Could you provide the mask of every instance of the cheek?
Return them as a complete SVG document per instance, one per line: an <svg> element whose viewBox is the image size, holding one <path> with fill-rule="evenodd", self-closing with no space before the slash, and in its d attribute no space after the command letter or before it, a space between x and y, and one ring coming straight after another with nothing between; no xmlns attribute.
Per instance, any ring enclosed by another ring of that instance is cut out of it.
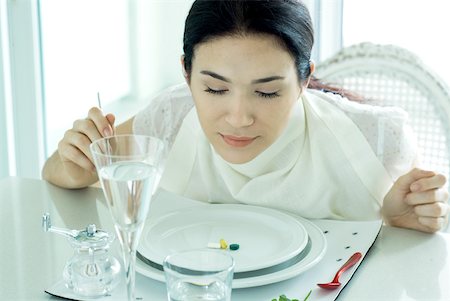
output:
<svg viewBox="0 0 450 301"><path fill-rule="evenodd" d="M280 110L275 109L270 112L272 113L268 115L266 121L267 119L266 125L270 130L270 134L273 140L274 140L283 133L288 123L290 117L291 107L286 107L282 108L279 108ZM279 114L274 114L274 112L276 112Z"/></svg>
<svg viewBox="0 0 450 301"><path fill-rule="evenodd" d="M198 116L201 122L204 120L206 120L210 121L216 119L218 114L216 106L214 106L212 102L208 101L205 101L199 100L195 102L195 104Z"/></svg>
<svg viewBox="0 0 450 301"><path fill-rule="evenodd" d="M193 98L197 113L200 119L205 120L213 120L219 118L223 112L223 107L222 109L221 102L217 99L210 99L213 98L206 93L207 92L201 91L193 92Z"/></svg>
<svg viewBox="0 0 450 301"><path fill-rule="evenodd" d="M217 119L218 121L220 115L217 111L217 106L214 106L212 101L207 99L203 99L194 95L194 101L199 121L206 135L210 135L212 133L216 131L217 123Z"/></svg>

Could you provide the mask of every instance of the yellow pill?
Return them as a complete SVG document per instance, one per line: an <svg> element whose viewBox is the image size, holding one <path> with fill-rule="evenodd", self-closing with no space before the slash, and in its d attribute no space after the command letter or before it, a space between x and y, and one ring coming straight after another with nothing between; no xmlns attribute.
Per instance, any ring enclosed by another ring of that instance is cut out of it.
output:
<svg viewBox="0 0 450 301"><path fill-rule="evenodd" d="M228 248L228 244L227 243L224 239L220 239L220 245L221 249L226 249Z"/></svg>

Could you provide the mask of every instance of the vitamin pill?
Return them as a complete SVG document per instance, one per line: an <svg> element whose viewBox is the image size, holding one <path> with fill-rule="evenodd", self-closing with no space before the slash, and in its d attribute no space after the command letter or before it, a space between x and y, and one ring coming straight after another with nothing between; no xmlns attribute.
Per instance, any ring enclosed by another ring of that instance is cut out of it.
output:
<svg viewBox="0 0 450 301"><path fill-rule="evenodd" d="M225 249L229 248L228 247L228 244L227 243L224 239L220 239L220 248Z"/></svg>
<svg viewBox="0 0 450 301"><path fill-rule="evenodd" d="M231 249L229 250L238 250L240 246L238 245L240 244L230 244L229 248Z"/></svg>
<svg viewBox="0 0 450 301"><path fill-rule="evenodd" d="M216 249L220 249L221 247L220 243L212 242L211 242L207 244L207 247L210 248Z"/></svg>

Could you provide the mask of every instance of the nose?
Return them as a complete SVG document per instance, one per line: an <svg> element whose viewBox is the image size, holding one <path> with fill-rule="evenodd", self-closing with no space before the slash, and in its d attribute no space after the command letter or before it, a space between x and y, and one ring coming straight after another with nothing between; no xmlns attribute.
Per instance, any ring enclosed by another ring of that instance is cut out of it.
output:
<svg viewBox="0 0 450 301"><path fill-rule="evenodd" d="M251 105L249 101L243 97L236 97L230 101L230 104L225 118L226 122L232 126L232 127L237 128L248 127L254 123L254 118Z"/></svg>

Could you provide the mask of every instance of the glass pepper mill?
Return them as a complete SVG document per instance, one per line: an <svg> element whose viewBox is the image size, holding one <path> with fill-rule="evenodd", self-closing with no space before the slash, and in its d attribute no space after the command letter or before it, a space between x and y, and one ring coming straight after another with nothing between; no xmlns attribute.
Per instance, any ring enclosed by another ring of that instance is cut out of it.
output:
<svg viewBox="0 0 450 301"><path fill-rule="evenodd" d="M109 253L109 248L114 239L114 235L102 230L96 229L95 224L90 224L83 230L75 230L53 227L51 224L50 215L47 213L42 216L42 226L45 231L63 235L67 237L70 244L74 249L74 254L66 263L63 273L63 277L67 287L79 295L89 297L97 297L105 295L112 291L119 282L120 264L118 260Z"/></svg>

